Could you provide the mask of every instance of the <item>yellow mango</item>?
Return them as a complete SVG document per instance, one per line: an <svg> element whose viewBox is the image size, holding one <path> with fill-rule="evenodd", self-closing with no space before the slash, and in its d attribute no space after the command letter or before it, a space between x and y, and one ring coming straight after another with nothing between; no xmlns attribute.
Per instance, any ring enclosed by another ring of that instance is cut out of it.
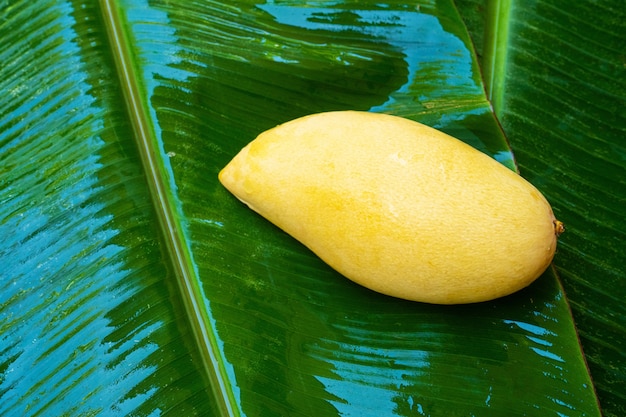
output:
<svg viewBox="0 0 626 417"><path fill-rule="evenodd" d="M241 201L301 242L337 271L357 283L384 294L427 303L450 304L481 302L510 294L529 285L547 269L554 255L562 223L556 220L548 202L534 186L490 157L451 136L416 122L390 115L351 111L338 111L311 115L291 121L264 132L240 151L219 174L220 182Z"/></svg>

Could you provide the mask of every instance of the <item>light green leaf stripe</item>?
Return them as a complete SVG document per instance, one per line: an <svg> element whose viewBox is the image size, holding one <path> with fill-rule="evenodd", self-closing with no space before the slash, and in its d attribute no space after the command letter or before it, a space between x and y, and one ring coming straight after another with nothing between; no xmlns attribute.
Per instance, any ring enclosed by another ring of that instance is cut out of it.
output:
<svg viewBox="0 0 626 417"><path fill-rule="evenodd" d="M148 182L148 186L156 208L167 251L171 258L179 287L206 371L211 382L211 389L223 416L239 416L240 412L234 399L230 382L224 379L228 377L223 366L225 360L221 355L215 335L208 316L210 310L201 292L198 277L185 233L177 200L173 178L169 178L170 171L164 162L165 152L158 144L157 135L152 126L149 113L144 102L146 90L139 87L141 81L134 68L131 54L127 46L131 40L127 36L124 28L127 24L124 19L123 14L112 0L101 0L103 15L108 32L122 88L130 114L129 118L132 124Z"/></svg>
<svg viewBox="0 0 626 417"><path fill-rule="evenodd" d="M506 84L504 81L506 70L506 66L509 37L509 27L511 8L511 0L488 0L486 3L486 15L484 39L484 57L482 64L485 86L488 98L492 104L493 108L496 113L501 109L504 98Z"/></svg>

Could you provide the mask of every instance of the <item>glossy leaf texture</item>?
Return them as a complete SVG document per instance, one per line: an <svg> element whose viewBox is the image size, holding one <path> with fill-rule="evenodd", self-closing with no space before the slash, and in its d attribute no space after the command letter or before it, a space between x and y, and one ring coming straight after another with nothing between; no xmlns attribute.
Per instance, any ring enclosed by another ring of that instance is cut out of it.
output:
<svg viewBox="0 0 626 417"><path fill-rule="evenodd" d="M599 410L566 298L552 268L527 290L497 301L465 306L437 306L407 302L373 293L341 277L294 240L247 209L218 184L217 173L239 149L263 130L300 115L327 110L356 109L393 113L420 121L455 135L514 169L512 155L483 90L481 71L461 15L452 1L404 3L372 1L188 1L104 0L99 3L53 1L0 3L1 76L0 121L0 386L0 415L237 415L260 416L475 415L598 416Z"/></svg>
<svg viewBox="0 0 626 417"><path fill-rule="evenodd" d="M154 211L129 124L106 37L99 22L99 11L91 7L59 2L23 2L2 6L2 97L0 131L0 279L0 414L5 416L34 415L148 415L155 409L210 410L204 374L198 370L187 318L175 300L172 271L163 252Z"/></svg>
<svg viewBox="0 0 626 417"><path fill-rule="evenodd" d="M624 210L626 206L626 14L622 0L596 2L536 1L513 1L508 13L495 19L506 22L508 37L500 42L506 45L506 55L495 65L494 88L501 96L496 107L498 115L509 138L522 174L539 187L553 203L556 215L567 224L567 233L563 235L555 264L571 305L605 416L626 416L626 276L624 267L626 263ZM485 55L487 62L494 57Z"/></svg>

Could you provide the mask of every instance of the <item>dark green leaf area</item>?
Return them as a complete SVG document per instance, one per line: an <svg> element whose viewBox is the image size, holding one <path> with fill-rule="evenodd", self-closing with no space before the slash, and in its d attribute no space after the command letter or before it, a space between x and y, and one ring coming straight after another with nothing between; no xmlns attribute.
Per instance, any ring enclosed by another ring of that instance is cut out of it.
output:
<svg viewBox="0 0 626 417"><path fill-rule="evenodd" d="M487 12L487 2L480 0L455 0L455 4L467 28L469 35L470 35L479 60L482 58L485 39L485 20Z"/></svg>
<svg viewBox="0 0 626 417"><path fill-rule="evenodd" d="M223 340L226 357L232 359L244 410L250 414L261 415L271 403L273 414L311 415L311 410L334 408L338 414L350 412L373 416L386 409L391 415L446 415L489 414L526 415L537 407L544 413L566 413L576 410L584 415L594 415L593 390L584 373L584 363L578 354L574 330L567 325L567 309L559 300L545 301L556 293L553 278L549 274L524 292L495 302L469 306L435 306L406 302L377 294L352 283L330 269L300 245L294 245L290 238L259 217L243 225L226 220L215 228L211 241L221 249L204 276L214 277L204 283L206 292L215 296L212 311L220 320L217 328ZM213 248L199 245L199 249L214 252ZM505 393L518 392L514 400ZM536 382L549 379L549 385ZM565 323L554 320L563 316ZM552 402L558 394L559 404ZM571 342L563 345L566 336Z"/></svg>
<svg viewBox="0 0 626 417"><path fill-rule="evenodd" d="M626 262L623 242L626 237L623 216L626 199L626 183L624 175L626 167L626 73L624 49L626 42L626 15L621 1L587 2L538 2L517 4L511 21L512 35L506 82L506 98L502 114L503 127L508 133L522 173L540 188L552 203L556 214L566 225L567 231L562 237L555 262L570 301L589 365L606 416L621 416L626 414L626 381L625 310L626 285L623 266Z"/></svg>
<svg viewBox="0 0 626 417"><path fill-rule="evenodd" d="M597 416L599 412L562 289L550 271L528 289L499 301L467 306L432 306L390 298L362 288L336 273L295 240L247 208L218 184L217 173L243 146L264 130L301 115L327 110L356 109L398 114L440 128L514 168L512 156L486 99L471 43L454 1L424 1L411 3L364 1L129 0L90 2L21 0L0 4L0 209L0 415L15 416L50 415L223 415L232 408L234 416L415 415ZM556 197L582 193L558 209L575 227L599 206L601 220L564 238L559 264L581 317L582 334L605 400L616 411L620 405L620 317L611 288L602 288L603 297L586 297L592 284L581 271L592 271L618 285L619 262L607 261L592 239L620 226L609 214L619 214L619 162L625 155L618 139L624 106L610 107L609 81L603 71L620 79L618 27L621 15L600 3L601 19L571 16L567 23L587 22L610 35L590 37L597 56L576 48L559 48L558 66L580 62L602 75L593 80L601 105L589 104L591 118L566 116L561 122L583 128L596 124L593 147L578 137L563 149L577 158L565 159L565 167L580 167L583 174L554 170L568 187L546 187ZM540 88L552 85L573 93L566 103L574 108L594 102L595 94L558 79L548 64L511 86L510 92L532 104L529 109L551 108L554 102L517 94L527 81ZM540 184L544 161L531 158L521 166ZM607 163L606 171L583 158L588 151ZM510 123L532 120L533 112L519 113ZM592 205L594 197L618 196L607 204ZM562 35L570 41L585 34L583 30ZM617 315L599 314L605 301ZM619 237L606 240L612 257ZM557 37L537 37L547 47ZM130 58L130 69L120 66L121 57ZM586 73L572 66L577 81ZM458 10L477 9L475 0ZM140 148L157 160L139 157ZM549 21L560 13L548 7ZM111 29L120 27L123 35L119 40ZM545 125L563 127L549 117ZM191 311L189 299L202 307ZM217 406L219 397L232 403ZM621 95L623 82L612 90ZM589 186L605 180L607 187Z"/></svg>
<svg viewBox="0 0 626 417"><path fill-rule="evenodd" d="M376 294L341 277L301 245L231 196L217 181L217 172L246 144L263 130L304 114L337 109L368 109L407 116L453 133L512 167L512 158L486 101L466 35L460 25L453 30L457 12L448 1L439 8L426 4L421 9L390 5L384 8L369 1L349 8L347 3L315 4L270 3L254 6L210 1L180 4L153 2L160 16L149 26L145 15L127 8L137 55L137 65L165 50L169 53L142 74L162 144L168 154L194 260L218 339L218 346L237 406L245 415L381 415L441 415L597 415L595 400L568 311L554 277L549 274L526 291L496 302L464 307L441 307L407 302Z"/></svg>
<svg viewBox="0 0 626 417"><path fill-rule="evenodd" d="M198 245L198 252L220 253L203 276L216 277L204 284L207 292L216 296L212 311L221 319L217 329L224 340L226 356L233 360L242 402L248 413L262 415L268 403L273 404L272 413L310 415L309 409L323 409L330 403L339 413L357 410L362 415L374 415L382 409L393 410L393 415L410 415L420 412L436 415L458 415L506 412L510 415L522 415L540 404L543 411L552 410L566 413L568 409L587 410L588 415L593 415L593 392L588 380L563 364L584 370L584 364L578 355L573 328L554 321L555 316L567 317L566 307L557 299L546 301L556 293L553 278L548 274L526 291L499 301L470 306L433 306L402 301L377 294L354 284L334 272L289 237L252 213L247 221L225 221L213 224L211 238ZM555 408L550 397L557 392L566 393L568 402ZM509 390L520 390L514 401L503 394ZM532 382L548 377L553 388ZM568 334L573 345L562 345ZM538 357L543 366L534 368ZM303 391L294 393L294 386ZM235 211L239 202L233 201Z"/></svg>
<svg viewBox="0 0 626 417"><path fill-rule="evenodd" d="M164 260L154 213L134 144L125 140L131 136L112 66L108 46L103 43L99 10L67 2L15 2L9 7L2 5L2 20L18 27L25 36L14 36L17 32L2 26L0 90L11 98L2 101L0 124L0 303L0 412L1 416L62 415L152 415L176 409L202 413L210 412L203 375L199 374L185 318L172 302L172 290L167 287L169 268Z"/></svg>

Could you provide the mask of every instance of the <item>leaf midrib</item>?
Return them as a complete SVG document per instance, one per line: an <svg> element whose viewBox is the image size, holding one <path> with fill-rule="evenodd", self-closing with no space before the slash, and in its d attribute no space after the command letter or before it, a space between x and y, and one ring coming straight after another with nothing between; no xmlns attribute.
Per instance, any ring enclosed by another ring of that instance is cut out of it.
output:
<svg viewBox="0 0 626 417"><path fill-rule="evenodd" d="M228 380L226 371L223 365L225 361L218 348L217 338L206 312L210 311L201 292L197 271L193 266L191 251L180 220L181 214L173 193L167 184L171 183L158 142L149 114L144 104L139 78L134 68L128 35L124 30L122 14L112 0L100 0L100 6L125 103L129 120L133 128L135 139L146 176L146 180L159 223L160 230L166 247L166 255L173 269L180 293L195 339L212 392L222 415L235 417L241 415Z"/></svg>
<svg viewBox="0 0 626 417"><path fill-rule="evenodd" d="M507 46L509 35L509 28L510 14L512 5L510 0L487 0L487 6L485 23L484 46L484 55L482 63L486 93L489 100L497 117L501 117L501 110L505 92L504 89L504 76L506 69Z"/></svg>

